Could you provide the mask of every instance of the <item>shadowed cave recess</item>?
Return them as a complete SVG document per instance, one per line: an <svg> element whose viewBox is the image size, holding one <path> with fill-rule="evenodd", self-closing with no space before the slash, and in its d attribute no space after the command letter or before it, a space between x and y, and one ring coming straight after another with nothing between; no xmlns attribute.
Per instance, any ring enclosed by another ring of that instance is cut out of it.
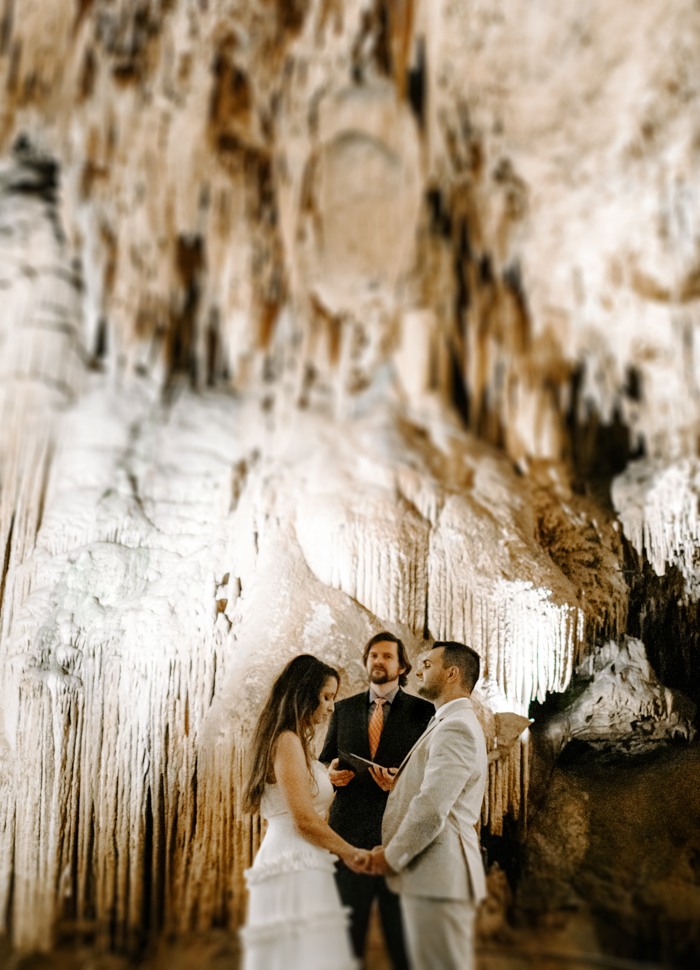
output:
<svg viewBox="0 0 700 970"><path fill-rule="evenodd" d="M0 10L0 962L12 969L235 968L245 901L243 876L261 839L261 820L243 813L239 798L250 730L275 673L295 654L310 651L341 670L343 697L365 686L361 648L380 629L400 634L414 660L436 639L464 640L480 651L484 668L474 699L489 751L489 783L480 821L490 893L478 920L478 968L589 966L695 968L700 958L700 764L696 712L700 696L700 73L700 8L691 0L547 0L2 0ZM388 966L378 944L367 970Z"/></svg>

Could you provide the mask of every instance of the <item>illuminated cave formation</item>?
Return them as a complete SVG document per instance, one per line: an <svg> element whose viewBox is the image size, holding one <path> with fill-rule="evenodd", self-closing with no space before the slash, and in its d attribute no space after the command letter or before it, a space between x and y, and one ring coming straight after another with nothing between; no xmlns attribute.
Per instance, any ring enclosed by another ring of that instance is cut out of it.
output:
<svg viewBox="0 0 700 970"><path fill-rule="evenodd" d="M0 930L18 951L48 950L78 925L101 947L134 954L158 936L237 927L244 907L242 875L260 836L259 820L242 815L238 800L248 729L274 673L292 654L308 650L341 667L346 694L362 686L361 646L385 626L403 635L414 658L434 638L466 639L485 659L477 703L490 751L489 786L481 821L490 839L515 828L526 839L531 752L526 717L578 682L588 691L548 722L549 753L571 737L618 745L693 738L693 707L672 690L698 698L700 419L697 72L700 14L692 0L573 4L496 0L5 0L0 29L0 542L4 554L0 601Z"/></svg>

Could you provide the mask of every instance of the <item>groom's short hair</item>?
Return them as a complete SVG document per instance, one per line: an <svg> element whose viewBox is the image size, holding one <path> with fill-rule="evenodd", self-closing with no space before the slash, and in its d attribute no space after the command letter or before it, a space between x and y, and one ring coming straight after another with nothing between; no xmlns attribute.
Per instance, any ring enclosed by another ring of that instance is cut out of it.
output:
<svg viewBox="0 0 700 970"><path fill-rule="evenodd" d="M443 648L442 662L443 668L454 666L458 667L461 675L462 685L471 692L479 679L480 671L480 656L473 648L463 643L452 641L435 641L431 649Z"/></svg>

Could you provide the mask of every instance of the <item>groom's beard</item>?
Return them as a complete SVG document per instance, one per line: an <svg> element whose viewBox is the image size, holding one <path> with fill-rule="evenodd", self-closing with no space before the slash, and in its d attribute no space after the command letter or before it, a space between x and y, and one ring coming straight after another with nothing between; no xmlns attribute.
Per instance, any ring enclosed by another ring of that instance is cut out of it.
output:
<svg viewBox="0 0 700 970"><path fill-rule="evenodd" d="M436 686L422 685L417 688L417 693L424 698L430 701L433 701L439 697L441 690Z"/></svg>

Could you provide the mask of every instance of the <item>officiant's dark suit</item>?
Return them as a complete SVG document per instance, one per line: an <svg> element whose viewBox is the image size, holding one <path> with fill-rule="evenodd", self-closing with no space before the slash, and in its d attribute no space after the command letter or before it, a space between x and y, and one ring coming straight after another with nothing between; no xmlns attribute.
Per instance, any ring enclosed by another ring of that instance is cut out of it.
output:
<svg viewBox="0 0 700 970"><path fill-rule="evenodd" d="M367 656L375 636L365 650L365 662L371 681L370 689L336 702L320 760L329 764L343 752L353 753L387 767L398 767L425 729L434 712L434 706L427 701L409 694L396 685L397 689L388 693L389 699L382 707L383 723L376 752L372 754L370 744L370 723L375 707L372 662ZM383 877L358 874L341 865L336 876L342 903L352 909L351 934L354 948L358 958L363 956L371 906L374 898L378 897L380 916L388 951L397 970L407 970L399 898L387 888ZM347 785L338 788L330 811L329 822L334 830L353 845L369 849L381 844L382 819L388 796L366 771L356 775ZM383 634L392 644L396 644L400 657L405 658L403 644L390 634ZM404 684L409 665L400 679Z"/></svg>

